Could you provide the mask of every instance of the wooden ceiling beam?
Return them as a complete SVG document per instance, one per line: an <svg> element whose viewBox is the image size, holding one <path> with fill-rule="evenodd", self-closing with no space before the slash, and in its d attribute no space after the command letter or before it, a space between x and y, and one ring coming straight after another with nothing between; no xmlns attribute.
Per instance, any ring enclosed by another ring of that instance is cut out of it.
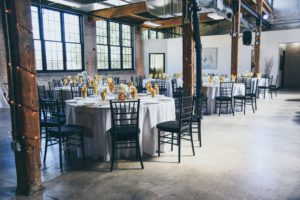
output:
<svg viewBox="0 0 300 200"><path fill-rule="evenodd" d="M144 2L137 2L139 3L134 3L122 6L115 7L91 12L92 15L94 15L105 18L114 18L125 17L129 15L147 12L146 3ZM94 21L101 20L100 18L94 17L91 19Z"/></svg>
<svg viewBox="0 0 300 200"><path fill-rule="evenodd" d="M142 21L151 21L152 19L138 15L134 14L129 14L128 17L130 17L130 18Z"/></svg>
<svg viewBox="0 0 300 200"><path fill-rule="evenodd" d="M143 24L142 30L153 29L158 29L171 28L179 26L183 25L182 24L182 17L177 17L173 18L164 20L159 20L151 21L154 23L162 25L157 27L156 27L145 25ZM199 18L201 23L202 22L213 21L213 19L209 18L206 13L205 14L201 14Z"/></svg>

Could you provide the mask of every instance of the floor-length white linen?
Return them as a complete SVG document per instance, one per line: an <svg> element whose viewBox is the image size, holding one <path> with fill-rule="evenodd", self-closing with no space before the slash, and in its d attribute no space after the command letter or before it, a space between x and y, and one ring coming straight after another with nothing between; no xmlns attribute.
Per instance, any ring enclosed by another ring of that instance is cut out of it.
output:
<svg viewBox="0 0 300 200"><path fill-rule="evenodd" d="M10 108L10 107L5 97L1 88L0 89L0 108L6 109Z"/></svg>
<svg viewBox="0 0 300 200"><path fill-rule="evenodd" d="M207 95L208 99L208 113L211 114L215 112L215 97L219 96L220 92L220 84L210 84L204 83L203 86L204 93ZM240 95L244 95L245 93L245 85L242 83L234 83L233 90L233 96Z"/></svg>
<svg viewBox="0 0 300 200"><path fill-rule="evenodd" d="M110 145L110 135L108 131L111 127L111 114L108 102L99 101L99 98L89 98L84 101L94 102L97 104L91 105L84 105L81 103L66 102L66 116L68 124L75 124L83 126L87 129L84 140L85 152L85 156L91 156L95 159L101 158L105 161L110 161ZM158 123L175 119L175 104L173 99L164 97L158 98L145 97L141 99L140 116L140 121L139 125L141 130L140 137L140 143L143 154L153 155L156 153L157 145L157 131L155 127ZM134 155L135 151L128 150L126 151L122 151L118 156L122 157L125 156Z"/></svg>

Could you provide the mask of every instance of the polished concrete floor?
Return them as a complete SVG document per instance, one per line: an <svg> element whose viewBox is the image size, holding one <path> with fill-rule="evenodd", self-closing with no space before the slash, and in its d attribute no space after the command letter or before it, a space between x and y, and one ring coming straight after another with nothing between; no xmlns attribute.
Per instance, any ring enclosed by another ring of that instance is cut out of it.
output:
<svg viewBox="0 0 300 200"><path fill-rule="evenodd" d="M182 159L182 163L178 165L176 151L163 153L160 158L145 158L145 169L140 171L138 162L119 161L114 172L109 172L109 163L92 161L82 162L76 158L65 161L66 169L63 174L59 172L55 148L50 152L47 166L43 166L42 172L45 190L30 197L14 197L13 193L16 183L12 153L9 149L9 139L7 131L9 130L9 114L1 110L0 114L1 123L0 128L0 199L91 199L169 199L174 200L181 199L214 200L250 200L254 199L263 200L295 200L300 199L300 91L292 90L282 90L276 98L259 99L258 110L254 115L249 107L245 116L240 112L235 115L205 116L203 122L203 148L196 147L196 156L192 156L191 148L189 143L184 143Z"/></svg>

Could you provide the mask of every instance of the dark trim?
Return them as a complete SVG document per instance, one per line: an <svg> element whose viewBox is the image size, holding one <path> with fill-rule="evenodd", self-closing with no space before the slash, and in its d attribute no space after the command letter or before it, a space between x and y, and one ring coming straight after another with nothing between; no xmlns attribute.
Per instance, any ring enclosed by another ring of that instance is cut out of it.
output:
<svg viewBox="0 0 300 200"><path fill-rule="evenodd" d="M60 16L60 20L61 32L61 40L62 44L63 56L63 68L65 72L67 69L67 64L66 49L65 33L64 18L64 16L62 12L59 12Z"/></svg>
<svg viewBox="0 0 300 200"><path fill-rule="evenodd" d="M43 70L37 70L38 73L51 72L49 73L60 72L72 72L83 71L85 68L84 44L83 23L83 21L82 16L76 13L65 11L58 10L54 8L50 7L45 7L40 4L34 5L36 4L32 4L33 7L37 7L38 9L39 28L40 36L42 59L42 65ZM42 10L45 9L54 11L59 12L60 17L61 39L60 41L47 40L46 41L44 36L43 15ZM62 44L63 58L63 70L48 70L47 67L46 45L45 43L47 42L55 42L60 43ZM80 38L80 43L72 42L66 42L65 37L65 29L64 18L64 14L68 14L75 15L77 16L79 20ZM81 55L82 59L81 69L77 70L68 70L67 67L67 55L66 44L80 44L81 46Z"/></svg>
<svg viewBox="0 0 300 200"><path fill-rule="evenodd" d="M166 65L165 61L166 57L165 59L165 53L153 53L149 53L149 75L151 72L150 73L151 69L150 71L151 63L151 57L150 59L151 55L155 54L153 55L161 55L162 54L163 56L163 73L165 73L165 65Z"/></svg>
<svg viewBox="0 0 300 200"><path fill-rule="evenodd" d="M98 45L107 46L108 50L108 69L98 69L98 65L96 70L101 71L122 71L133 70L135 69L134 54L134 44L133 42L135 38L133 33L133 29L131 25L125 24L120 23L108 20L106 20L107 26L107 30L106 28L107 34L107 44L104 44L96 43L97 47ZM120 68L118 69L112 69L112 65L110 64L112 63L111 56L111 47L116 47L120 48ZM110 28L110 24L111 22L116 23L119 25L119 45L112 45L110 40L111 38L110 32L111 34ZM124 69L123 62L123 48L131 48L132 59L131 62L131 68L129 69ZM123 29L122 25L128 25L130 28L131 42L130 46L124 46L122 41L123 35ZM97 61L98 63L98 59L97 57Z"/></svg>

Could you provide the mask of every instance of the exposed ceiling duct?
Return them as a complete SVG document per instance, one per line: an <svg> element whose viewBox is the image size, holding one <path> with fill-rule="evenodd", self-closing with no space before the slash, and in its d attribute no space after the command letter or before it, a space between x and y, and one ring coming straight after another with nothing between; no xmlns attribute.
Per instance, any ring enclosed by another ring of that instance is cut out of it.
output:
<svg viewBox="0 0 300 200"><path fill-rule="evenodd" d="M182 0L147 0L146 2L148 11L153 15L162 18L168 18L178 16L182 16ZM223 0L198 0L198 4L201 9L200 13L221 12L225 9L223 2Z"/></svg>

